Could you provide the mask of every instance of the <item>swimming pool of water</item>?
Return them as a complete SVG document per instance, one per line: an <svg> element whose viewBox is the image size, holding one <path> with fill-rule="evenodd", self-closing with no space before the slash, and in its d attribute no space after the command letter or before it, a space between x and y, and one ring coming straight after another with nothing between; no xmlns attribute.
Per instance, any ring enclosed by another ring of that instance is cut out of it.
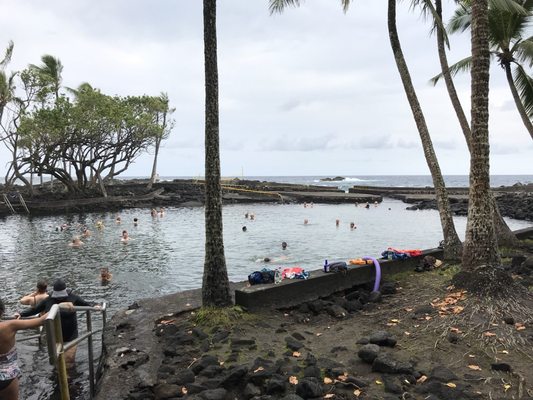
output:
<svg viewBox="0 0 533 400"><path fill-rule="evenodd" d="M21 309L16 303L22 295L32 290L38 278L64 278L70 288L87 300L95 302L107 301L110 305L110 315L118 309L125 308L135 300L200 287L202 282L204 242L204 212L202 207L192 208L169 208L163 217L151 217L149 209L132 209L121 212L121 224L115 223L116 213L94 213L41 217L11 216L0 221L0 270L2 285L2 298L7 302L7 314ZM325 259L332 261L364 256L377 256L389 246L400 248L429 248L437 246L442 237L438 213L432 210L408 211L404 203L393 200L386 200L378 206L369 209L351 204L335 205L315 204L312 208L294 204L280 205L263 204L245 205L229 205L224 207L224 241L229 278L233 281L245 280L250 273L266 266L300 266L308 270L320 269ZM26 392L26 399L47 399L54 396L44 350L38 350L36 344L28 343L20 346L24 368L34 371L20 381L35 393ZM82 226L87 226L93 233L80 248L68 247L73 235L80 235ZM113 275L112 282L103 287L98 278L101 266L108 266ZM457 216L455 220L458 232L463 238L467 218ZM529 222L508 220L512 230L530 226ZM121 233L124 228L129 231L131 239L127 244L120 242ZM86 354L79 352L80 370L86 369ZM255 213L255 220L245 219L245 212ZM55 229L62 224L68 224L68 229L59 232ZM96 228L96 221L103 221L104 229ZM349 222L354 222L358 228L351 231ZM282 240L288 243L286 251L281 248ZM262 260L266 257L272 258L272 262L265 264ZM133 218L139 218L138 226L133 225ZM335 223L336 218L340 220L339 228Z"/></svg>

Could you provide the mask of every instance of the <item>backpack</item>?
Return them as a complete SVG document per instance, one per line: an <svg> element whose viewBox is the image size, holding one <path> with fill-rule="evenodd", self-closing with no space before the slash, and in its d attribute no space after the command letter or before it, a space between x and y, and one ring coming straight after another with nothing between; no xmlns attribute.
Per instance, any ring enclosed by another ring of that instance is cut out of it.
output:
<svg viewBox="0 0 533 400"><path fill-rule="evenodd" d="M335 272L333 273L341 272L346 273L347 271L347 263L343 261L338 261L340 262L336 262L329 264L328 263L329 270L328 268L328 272Z"/></svg>
<svg viewBox="0 0 533 400"><path fill-rule="evenodd" d="M275 271L264 268L260 271L255 271L251 273L248 277L248 280L251 285L260 284L274 283L275 275Z"/></svg>

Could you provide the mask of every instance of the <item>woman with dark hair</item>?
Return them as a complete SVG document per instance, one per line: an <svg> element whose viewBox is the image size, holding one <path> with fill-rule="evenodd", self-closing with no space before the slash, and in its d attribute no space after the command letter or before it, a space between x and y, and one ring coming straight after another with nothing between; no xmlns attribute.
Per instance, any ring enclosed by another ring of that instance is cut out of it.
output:
<svg viewBox="0 0 533 400"><path fill-rule="evenodd" d="M0 298L0 399L18 400L19 385L18 380L21 372L17 362L18 357L15 345L15 334L20 330L35 328L43 324L46 318L46 314L34 319L24 320L17 319L5 321L1 320L5 312L5 305Z"/></svg>
<svg viewBox="0 0 533 400"><path fill-rule="evenodd" d="M47 291L47 287L48 283L45 279L41 279L37 282L36 291L33 292L25 296L20 299L20 303L24 305L36 306L39 302L49 297Z"/></svg>

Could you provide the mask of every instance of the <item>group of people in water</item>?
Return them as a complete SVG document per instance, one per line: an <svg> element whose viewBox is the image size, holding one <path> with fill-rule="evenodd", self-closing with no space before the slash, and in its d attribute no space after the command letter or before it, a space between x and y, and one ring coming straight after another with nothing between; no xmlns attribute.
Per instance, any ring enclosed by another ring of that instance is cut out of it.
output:
<svg viewBox="0 0 533 400"><path fill-rule="evenodd" d="M78 325L75 306L91 306L99 310L99 305L90 303L66 288L66 283L61 279L57 279L54 283L52 292L47 292L47 280L38 280L36 290L20 299L21 304L29 306L27 309L13 313L12 319L5 319L6 311L4 303L0 297L0 399L17 400L19 391L19 379L21 371L18 365L18 357L15 338L17 331L37 328L43 324L53 306L57 304L60 308L60 315L63 340L65 344L78 338ZM64 352L67 368L74 364L77 346L75 345ZM34 316L29 319L20 319Z"/></svg>

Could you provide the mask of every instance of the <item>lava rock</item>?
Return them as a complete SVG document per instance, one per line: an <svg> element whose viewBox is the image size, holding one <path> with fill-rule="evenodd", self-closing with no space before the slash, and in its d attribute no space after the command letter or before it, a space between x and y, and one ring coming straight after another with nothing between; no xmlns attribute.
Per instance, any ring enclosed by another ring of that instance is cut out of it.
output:
<svg viewBox="0 0 533 400"><path fill-rule="evenodd" d="M504 319L503 319L506 324L510 325L514 325L515 321L513 317L511 316L505 316Z"/></svg>
<svg viewBox="0 0 533 400"><path fill-rule="evenodd" d="M455 380L459 379L458 378L449 368L442 366L436 366L430 373L428 378L431 380L435 380L437 381L446 383Z"/></svg>
<svg viewBox="0 0 533 400"><path fill-rule="evenodd" d="M311 377L320 378L321 376L321 370L317 367L314 364L313 366L309 366L305 368L303 373L304 375L304 377Z"/></svg>
<svg viewBox="0 0 533 400"><path fill-rule="evenodd" d="M192 366L192 371L197 375L204 369L208 366L211 365L219 365L219 362L217 358L211 355L204 355L198 362Z"/></svg>
<svg viewBox="0 0 533 400"><path fill-rule="evenodd" d="M338 305L335 304L330 306L327 309L328 314L329 314L334 317L340 319L345 318L348 313L345 309Z"/></svg>
<svg viewBox="0 0 533 400"><path fill-rule="evenodd" d="M288 348L293 351L296 351L300 349L305 346L302 343L291 336L289 336L285 338L285 342L286 342Z"/></svg>
<svg viewBox="0 0 533 400"><path fill-rule="evenodd" d="M415 316L419 316L427 314L432 314L436 311L435 310L431 305L420 305L422 306L417 306L414 310L414 312Z"/></svg>
<svg viewBox="0 0 533 400"><path fill-rule="evenodd" d="M208 336L207 334L200 329L196 327L192 329L192 335L202 340L207 338Z"/></svg>
<svg viewBox="0 0 533 400"><path fill-rule="evenodd" d="M491 369L497 371L511 372L512 369L510 365L506 363L492 363L491 365Z"/></svg>
<svg viewBox="0 0 533 400"><path fill-rule="evenodd" d="M389 355L385 354L381 354L376 358L375 358L372 364L372 372L379 372L392 374L396 372L397 362Z"/></svg>
<svg viewBox="0 0 533 400"><path fill-rule="evenodd" d="M285 393L287 388L286 380L280 377L274 377L269 380L268 381L266 385L266 393L270 395L281 395Z"/></svg>
<svg viewBox="0 0 533 400"><path fill-rule="evenodd" d="M393 282L383 282L380 288L380 292L384 295L391 295L397 293L397 291L396 284Z"/></svg>
<svg viewBox="0 0 533 400"><path fill-rule="evenodd" d="M226 330L221 330L216 332L215 332L211 340L213 342L211 343L216 343L221 342L227 338L229 336L230 332Z"/></svg>
<svg viewBox="0 0 533 400"><path fill-rule="evenodd" d="M188 383L191 383L195 381L195 376L192 370L188 369L183 369L178 372L174 377L173 382L179 385L184 385Z"/></svg>
<svg viewBox="0 0 533 400"><path fill-rule="evenodd" d="M154 393L156 397L156 399L166 399L178 397L180 393L180 387L177 385L163 383L165 384L160 384L155 387L154 389Z"/></svg>
<svg viewBox="0 0 533 400"><path fill-rule="evenodd" d="M394 347L396 345L397 341L390 332L384 331L377 331L373 333L372 333L369 339L370 343L379 345L380 346Z"/></svg>
<svg viewBox="0 0 533 400"><path fill-rule="evenodd" d="M359 358L360 358L365 362L369 364L372 364L374 360L378 357L380 351L380 347L378 345L374 344L366 344L359 349L358 354Z"/></svg>
<svg viewBox="0 0 533 400"><path fill-rule="evenodd" d="M246 399L248 399L252 398L256 396L260 396L261 394L261 389L251 383L248 383L245 387L243 391L243 394Z"/></svg>
<svg viewBox="0 0 533 400"><path fill-rule="evenodd" d="M403 392L401 385L397 382L397 380L390 376L384 376L383 375L382 380L384 384L384 388L385 392L391 393L400 394Z"/></svg>
<svg viewBox="0 0 533 400"><path fill-rule="evenodd" d="M307 339L301 334L302 333L297 332L293 332L291 335L291 336L300 341L303 341Z"/></svg>
<svg viewBox="0 0 533 400"><path fill-rule="evenodd" d="M226 373L221 382L221 386L227 389L231 389L233 387L238 386L240 382L241 382L248 372L248 367L244 365L240 365L230 368Z"/></svg>
<svg viewBox="0 0 533 400"><path fill-rule="evenodd" d="M315 380L311 378L303 378L296 386L296 394L304 399L315 398L322 397L323 393L323 389L321 385Z"/></svg>
<svg viewBox="0 0 533 400"><path fill-rule="evenodd" d="M213 389L207 390L202 392L200 396L202 399L209 400L224 400L227 394L226 390L222 388L216 388L218 389Z"/></svg>
<svg viewBox="0 0 533 400"><path fill-rule="evenodd" d="M382 298L382 295L380 291L375 291L371 292L368 298L368 302L372 303L376 303L381 302Z"/></svg>

